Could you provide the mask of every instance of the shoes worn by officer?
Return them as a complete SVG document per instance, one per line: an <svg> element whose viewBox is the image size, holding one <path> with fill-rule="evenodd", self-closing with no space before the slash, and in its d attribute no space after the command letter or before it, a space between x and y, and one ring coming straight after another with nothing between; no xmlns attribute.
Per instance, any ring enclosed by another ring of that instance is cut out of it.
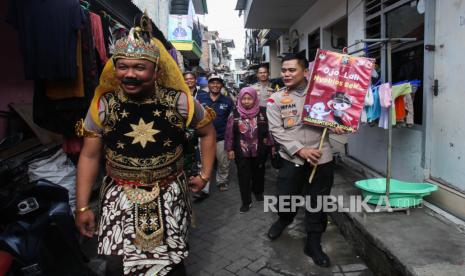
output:
<svg viewBox="0 0 465 276"><path fill-rule="evenodd" d="M264 201L264 197L263 194L255 194L255 198L257 202L263 202Z"/></svg>
<svg viewBox="0 0 465 276"><path fill-rule="evenodd" d="M240 213L242 214L248 212L252 206L251 202L250 204L243 204L240 208Z"/></svg>
<svg viewBox="0 0 465 276"><path fill-rule="evenodd" d="M308 235L306 244L304 248L304 252L307 256L311 257L314 263L319 266L324 267L329 267L330 265L330 260L328 256L323 252L321 245L321 239L322 233L309 233Z"/></svg>
<svg viewBox="0 0 465 276"><path fill-rule="evenodd" d="M282 233L289 223L284 222L280 219L278 219L270 228L267 235L272 240L274 240L278 238Z"/></svg>

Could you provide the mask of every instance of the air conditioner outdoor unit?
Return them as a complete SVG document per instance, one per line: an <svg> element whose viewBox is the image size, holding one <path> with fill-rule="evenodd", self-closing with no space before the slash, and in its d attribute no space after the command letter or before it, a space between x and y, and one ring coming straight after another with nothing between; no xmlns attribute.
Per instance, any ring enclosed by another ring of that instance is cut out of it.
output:
<svg viewBox="0 0 465 276"><path fill-rule="evenodd" d="M282 34L277 41L277 55L278 57L290 52L289 45L290 44L289 35L287 34Z"/></svg>

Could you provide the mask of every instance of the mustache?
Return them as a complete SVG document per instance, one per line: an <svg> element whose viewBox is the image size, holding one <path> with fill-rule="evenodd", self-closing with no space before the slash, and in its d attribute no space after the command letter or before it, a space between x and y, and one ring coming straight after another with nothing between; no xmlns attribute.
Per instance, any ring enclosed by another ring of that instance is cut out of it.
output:
<svg viewBox="0 0 465 276"><path fill-rule="evenodd" d="M128 78L126 77L122 79L121 82L126 85L142 85L143 81L140 80L135 78Z"/></svg>

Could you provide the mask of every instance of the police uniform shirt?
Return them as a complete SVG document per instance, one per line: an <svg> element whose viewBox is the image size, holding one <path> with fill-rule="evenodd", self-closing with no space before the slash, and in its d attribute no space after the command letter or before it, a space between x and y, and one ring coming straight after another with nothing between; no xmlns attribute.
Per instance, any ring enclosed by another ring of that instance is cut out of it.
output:
<svg viewBox="0 0 465 276"><path fill-rule="evenodd" d="M303 165L305 161L296 154L303 147L318 148L323 130L323 128L311 126L302 123L301 116L307 93L307 87L290 90L284 88L271 95L267 103L267 115L269 123L269 128L275 140L281 145L280 156L285 159L296 164ZM323 144L321 157L318 164L323 164L332 161L332 154L328 136L326 136Z"/></svg>
<svg viewBox="0 0 465 276"><path fill-rule="evenodd" d="M263 85L259 82L251 86L253 88L257 91L257 94L260 100L260 106L262 106L266 107L267 101L268 99L274 92L273 88L272 88L270 83L266 84L268 85Z"/></svg>

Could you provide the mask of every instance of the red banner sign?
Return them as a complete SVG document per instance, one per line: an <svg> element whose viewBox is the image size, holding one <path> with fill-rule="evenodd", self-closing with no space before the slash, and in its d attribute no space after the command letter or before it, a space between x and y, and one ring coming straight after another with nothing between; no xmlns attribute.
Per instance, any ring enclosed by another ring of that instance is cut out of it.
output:
<svg viewBox="0 0 465 276"><path fill-rule="evenodd" d="M310 78L310 82L302 116L303 123L324 127L340 127L349 132L356 132L363 107L365 96L371 80L371 74L375 63L374 59L359 57L355 57L320 49L317 52L314 66Z"/></svg>

